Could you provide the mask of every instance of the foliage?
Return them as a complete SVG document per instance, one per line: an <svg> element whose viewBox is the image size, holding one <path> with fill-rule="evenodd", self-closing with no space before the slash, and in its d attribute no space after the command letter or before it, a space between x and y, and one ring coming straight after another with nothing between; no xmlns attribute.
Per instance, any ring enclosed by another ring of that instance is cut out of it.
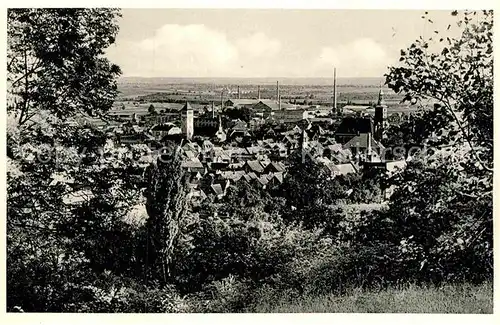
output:
<svg viewBox="0 0 500 325"><path fill-rule="evenodd" d="M173 260L174 252L182 235L182 223L185 222L187 209L187 179L181 168L180 152L176 147L170 157L162 156L153 164L148 167L146 179L147 187L144 194L147 200L146 205L147 212L149 217L146 225L148 233L147 244L148 263L153 266L151 269L153 278L160 279L165 284L169 282L173 275L175 261Z"/></svg>
<svg viewBox="0 0 500 325"><path fill-rule="evenodd" d="M253 116L254 114L252 109L247 107L243 107L239 108L228 108L224 110L224 114L230 119L239 119L245 122L249 122Z"/></svg>
<svg viewBox="0 0 500 325"><path fill-rule="evenodd" d="M445 128L457 134L443 135L448 143L467 142L473 150L475 160L484 168L491 171L493 160L493 20L493 11L473 12L466 12L457 20L457 25L463 28L461 37L454 39L442 37L437 41L441 49L439 52L430 52L430 46L433 42L432 38L425 40L421 38L413 43L408 49L401 51L400 66L392 67L386 77L387 85L396 92L405 94L405 100L433 100L443 108L444 115L434 114L431 121L441 119L445 119L446 124ZM439 37L440 32L436 30L434 38ZM457 11L452 14L458 16Z"/></svg>
<svg viewBox="0 0 500 325"><path fill-rule="evenodd" d="M41 110L47 110L59 118L65 118L78 113L85 113L92 116L100 116L110 108L117 93L115 78L121 73L119 67L110 63L104 56L104 50L114 42L118 30L117 19L120 15L117 9L79 9L75 8L53 9L8 9L7 83L12 101L7 110L15 112L20 125L29 121Z"/></svg>

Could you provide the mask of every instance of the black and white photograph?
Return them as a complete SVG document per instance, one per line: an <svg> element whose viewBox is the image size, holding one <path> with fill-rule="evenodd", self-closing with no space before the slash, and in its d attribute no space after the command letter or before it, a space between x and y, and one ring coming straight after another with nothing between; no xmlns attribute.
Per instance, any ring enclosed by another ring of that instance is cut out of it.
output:
<svg viewBox="0 0 500 325"><path fill-rule="evenodd" d="M6 209L5 227L6 313L122 313L144 314L187 313L469 314L493 314L493 187L494 9L453 9L211 8L14 7L4 8L6 39L5 177Z"/></svg>

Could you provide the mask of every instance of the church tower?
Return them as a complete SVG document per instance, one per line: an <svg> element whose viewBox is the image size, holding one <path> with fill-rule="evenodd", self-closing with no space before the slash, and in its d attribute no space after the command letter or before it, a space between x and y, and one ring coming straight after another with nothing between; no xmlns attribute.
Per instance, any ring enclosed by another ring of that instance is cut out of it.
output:
<svg viewBox="0 0 500 325"><path fill-rule="evenodd" d="M181 111L181 126L182 134L187 138L185 139L191 140L192 137L194 133L194 126L193 122L194 116L194 111L188 101L184 106Z"/></svg>
<svg viewBox="0 0 500 325"><path fill-rule="evenodd" d="M377 104L375 107L375 117L374 122L375 132L375 136L376 140L380 141L383 137L384 131L384 127L386 123L387 117L387 104L386 106L383 96L384 94L381 87L380 89Z"/></svg>

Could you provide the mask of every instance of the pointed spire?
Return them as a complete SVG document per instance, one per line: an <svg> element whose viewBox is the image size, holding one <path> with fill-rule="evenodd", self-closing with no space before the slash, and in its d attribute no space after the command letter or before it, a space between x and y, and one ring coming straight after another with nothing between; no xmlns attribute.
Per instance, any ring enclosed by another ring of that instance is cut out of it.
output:
<svg viewBox="0 0 500 325"><path fill-rule="evenodd" d="M184 106L183 105L182 111L193 110L193 109L187 100Z"/></svg>
<svg viewBox="0 0 500 325"><path fill-rule="evenodd" d="M377 105L384 105L385 103L383 97L384 94L382 88L382 83L380 83L380 88L378 98Z"/></svg>

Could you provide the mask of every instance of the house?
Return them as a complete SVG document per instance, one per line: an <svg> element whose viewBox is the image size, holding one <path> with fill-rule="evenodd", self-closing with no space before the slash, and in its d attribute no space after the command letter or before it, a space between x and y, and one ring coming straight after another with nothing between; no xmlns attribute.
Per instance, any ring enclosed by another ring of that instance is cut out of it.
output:
<svg viewBox="0 0 500 325"><path fill-rule="evenodd" d="M271 117L276 121L280 123L293 123L306 119L308 116L308 111L303 109L283 109L281 110L277 110L272 113Z"/></svg>
<svg viewBox="0 0 500 325"><path fill-rule="evenodd" d="M131 145L147 143L151 143L155 142L156 139L151 135L146 133L133 133L135 134L119 135L117 139L120 144L123 145Z"/></svg>
<svg viewBox="0 0 500 325"><path fill-rule="evenodd" d="M213 149L215 145L210 141L208 140L204 140L202 143L201 148L202 152L209 152Z"/></svg>
<svg viewBox="0 0 500 325"><path fill-rule="evenodd" d="M355 156L367 161L380 161L380 158L383 154L385 147L380 143L374 139L371 133L363 133L355 136L343 145L343 149L349 149Z"/></svg>
<svg viewBox="0 0 500 325"><path fill-rule="evenodd" d="M182 132L181 128L178 127L172 123L166 123L164 124L158 124L154 126L150 129L151 134L157 139L161 139L165 136L168 135L172 135L181 134Z"/></svg>
<svg viewBox="0 0 500 325"><path fill-rule="evenodd" d="M238 181L245 175L245 171L241 170L237 171L224 171L220 173L220 177L224 179L229 180L233 182L237 182Z"/></svg>
<svg viewBox="0 0 500 325"><path fill-rule="evenodd" d="M197 160L190 160L182 161L181 166L184 169L188 172L190 173L195 172L195 173L198 172L202 175L204 175L206 173L206 169L200 161L196 159Z"/></svg>
<svg viewBox="0 0 500 325"><path fill-rule="evenodd" d="M207 198L207 196L203 190L199 189L194 189L189 192L188 196L192 201L193 203L198 204L203 201Z"/></svg>
<svg viewBox="0 0 500 325"><path fill-rule="evenodd" d="M255 173L251 172L244 174L242 178L248 182L254 181L253 180L258 178L258 177Z"/></svg>
<svg viewBox="0 0 500 325"><path fill-rule="evenodd" d="M297 108L297 106L295 105L290 104L281 102L281 103L278 102L274 100L261 100L252 107L255 111L263 114L263 117L267 117L272 113L270 112L285 110L293 110Z"/></svg>
<svg viewBox="0 0 500 325"><path fill-rule="evenodd" d="M268 175L268 182L267 187L269 188L273 188L277 186L280 186L283 182L283 173L279 172L275 173L273 173Z"/></svg>
<svg viewBox="0 0 500 325"><path fill-rule="evenodd" d="M282 143L276 143L272 146L271 147L271 154L274 159L283 159L287 157L288 155L288 148Z"/></svg>
<svg viewBox="0 0 500 325"><path fill-rule="evenodd" d="M285 172L285 166L280 162L271 162L265 167L264 172L273 174L276 173L281 173Z"/></svg>
<svg viewBox="0 0 500 325"><path fill-rule="evenodd" d="M256 99L229 99L224 102L224 106L227 107L241 108L245 107L248 108L254 108L252 107L260 101Z"/></svg>
<svg viewBox="0 0 500 325"><path fill-rule="evenodd" d="M210 186L211 194L214 194L218 199L222 199L222 198L225 194L225 192L221 185L222 184L213 184L211 185Z"/></svg>
<svg viewBox="0 0 500 325"><path fill-rule="evenodd" d="M373 122L371 118L346 117L342 119L341 124L337 128L335 132L335 138L336 142L344 144L354 137L362 133L368 134L366 133L374 134L374 126Z"/></svg>
<svg viewBox="0 0 500 325"><path fill-rule="evenodd" d="M260 174L264 172L264 169L260 162L257 160L250 160L246 162L245 169L246 170L249 172L253 172L257 174Z"/></svg>
<svg viewBox="0 0 500 325"><path fill-rule="evenodd" d="M348 111L356 113L363 113L372 108L371 106L367 105L346 105L342 107L342 109L344 112Z"/></svg>
<svg viewBox="0 0 500 325"><path fill-rule="evenodd" d="M195 142L187 141L182 148L183 150L187 151L189 150L195 152L200 152L200 146Z"/></svg>
<svg viewBox="0 0 500 325"><path fill-rule="evenodd" d="M271 113L274 110L278 110L279 108L277 101L269 99L264 99L257 101L253 106L254 111L258 114L263 116L263 118L267 118Z"/></svg>
<svg viewBox="0 0 500 325"><path fill-rule="evenodd" d="M269 182L268 176L266 175L261 175L261 176L255 179L254 182L259 186L265 189L267 185Z"/></svg>
<svg viewBox="0 0 500 325"><path fill-rule="evenodd" d="M330 161L323 161L323 162L325 166L330 172L332 177L338 176L341 175L345 175L358 172L358 168L351 162L342 164L336 164Z"/></svg>

